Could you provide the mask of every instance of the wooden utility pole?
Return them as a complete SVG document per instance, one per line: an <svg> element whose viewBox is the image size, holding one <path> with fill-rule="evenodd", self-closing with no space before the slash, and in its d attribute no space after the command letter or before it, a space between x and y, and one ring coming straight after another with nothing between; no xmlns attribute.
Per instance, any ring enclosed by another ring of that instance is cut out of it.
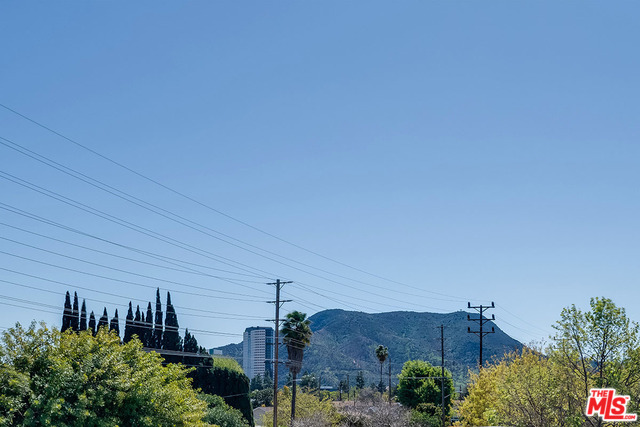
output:
<svg viewBox="0 0 640 427"><path fill-rule="evenodd" d="M267 302L275 304L275 319L273 320L275 324L274 360L273 364L274 368L274 385L273 408L273 426L278 427L277 418L277 413L278 405L277 401L278 383L279 353L279 325L280 323L279 312L282 305L287 302L291 302L293 300L280 300L280 292L283 285L286 284L293 283L290 281L283 282L279 279L274 283L268 283L268 284L276 287L276 300Z"/></svg>
<svg viewBox="0 0 640 427"><path fill-rule="evenodd" d="M493 301L490 306L471 306L470 301L467 308L474 309L479 312L479 318L473 318L469 315L467 315L468 321L474 321L479 323L479 331L473 331L468 326L468 333L473 333L479 336L480 341L479 356L479 369L482 369L483 365L483 337L491 333L495 333L494 327L491 328L491 331L483 331L483 325L488 322L495 320L495 315L492 315L491 319L483 317L483 312L488 309L496 308Z"/></svg>
<svg viewBox="0 0 640 427"><path fill-rule="evenodd" d="M445 394L444 390L445 386L444 358L444 326L442 325L440 326L441 336L441 404L442 412L441 416L442 420L442 427L445 427Z"/></svg>
<svg viewBox="0 0 640 427"><path fill-rule="evenodd" d="M391 369L390 356L388 359L388 389L389 387L388 394L388 400L389 406L391 403Z"/></svg>

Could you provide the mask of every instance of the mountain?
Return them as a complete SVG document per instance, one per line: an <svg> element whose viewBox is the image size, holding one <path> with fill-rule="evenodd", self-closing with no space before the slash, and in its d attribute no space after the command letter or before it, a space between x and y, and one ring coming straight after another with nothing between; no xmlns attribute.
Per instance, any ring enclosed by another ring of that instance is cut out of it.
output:
<svg viewBox="0 0 640 427"><path fill-rule="evenodd" d="M355 376L361 369L364 373L366 385L380 382L380 365L374 353L375 348L381 344L388 347L391 365L392 381L396 379L405 361L416 359L425 360L436 366L441 366L441 352L440 325L444 325L445 367L453 373L456 385L465 384L469 368L477 369L479 346L479 337L467 332L467 328L477 329L477 322L468 322L466 312L460 311L446 314L403 311L371 314L333 309L319 312L310 317L313 334L310 345L305 351L302 370L321 375L323 385L336 385L349 375L350 383L355 385ZM502 357L505 353L522 348L522 344L506 334L491 321L484 325L485 331L495 327L495 333L489 334L483 339L483 357L484 361ZM224 354L241 358L242 344L231 344L221 348ZM383 380L387 383L388 365L385 362ZM282 349L280 354L286 357L286 350Z"/></svg>

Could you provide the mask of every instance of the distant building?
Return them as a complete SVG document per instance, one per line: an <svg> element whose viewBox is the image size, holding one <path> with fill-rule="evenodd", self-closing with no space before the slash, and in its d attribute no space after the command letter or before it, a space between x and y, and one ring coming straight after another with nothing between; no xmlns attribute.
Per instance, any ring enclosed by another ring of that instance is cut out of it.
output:
<svg viewBox="0 0 640 427"><path fill-rule="evenodd" d="M270 327L248 327L243 334L243 359L242 367L249 380L258 375L264 376L266 372L273 379L273 372L272 363L274 356L274 329Z"/></svg>
<svg viewBox="0 0 640 427"><path fill-rule="evenodd" d="M215 349L211 348L213 349L209 349L209 351L208 351L210 355L223 355L223 351L219 349Z"/></svg>

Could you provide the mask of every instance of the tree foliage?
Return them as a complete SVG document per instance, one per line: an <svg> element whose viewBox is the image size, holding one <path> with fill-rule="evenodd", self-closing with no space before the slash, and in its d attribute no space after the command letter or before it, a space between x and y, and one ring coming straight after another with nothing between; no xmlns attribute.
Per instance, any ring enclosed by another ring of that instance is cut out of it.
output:
<svg viewBox="0 0 640 427"><path fill-rule="evenodd" d="M293 389L291 405L291 418L295 420L296 412L296 401L297 393L296 378L301 369L305 347L309 344L312 334L310 326L310 321L306 317L306 313L302 313L297 310L287 314L282 326L283 342L287 346L288 358L287 366L293 378Z"/></svg>
<svg viewBox="0 0 640 427"><path fill-rule="evenodd" d="M640 394L640 344L638 336L638 325L627 318L625 311L606 298L591 298L589 312L583 312L573 305L562 310L559 321L555 324L556 333L551 344L542 352L526 349L518 353L514 353L482 370L479 374L473 374L469 394L461 406L461 413L464 425L494 425L503 424L538 427L549 426L603 426L601 418L584 416L587 397L591 388L614 388L618 393L632 396L627 411L637 413Z"/></svg>
<svg viewBox="0 0 640 427"><path fill-rule="evenodd" d="M253 416L250 398L249 380L235 360L223 358L216 358L214 361L214 366L202 366L191 372L189 375L193 380L193 384L194 388L199 388L204 393L214 395L222 396L228 405L239 410L250 425L253 425Z"/></svg>
<svg viewBox="0 0 640 427"><path fill-rule="evenodd" d="M441 407L441 390L442 384L444 381L445 403L446 413L450 412L449 411L453 390L453 381L451 377L451 373L445 369L445 378L443 382L441 379L442 371L440 367L435 367L425 361L420 360L406 361L399 377L399 383L397 389L397 398L400 403L407 407L420 410L422 412L427 412L431 415L435 415L435 409Z"/></svg>
<svg viewBox="0 0 640 427"><path fill-rule="evenodd" d="M308 419L313 419L321 421L323 425L331 425L337 423L339 415L329 399L321 399L312 394L302 393L298 393L296 397L295 419L303 422ZM284 387L283 390L278 392L278 422L279 426L287 426L291 425L292 392L288 387ZM262 420L262 425L266 427L273 427L273 413L267 413Z"/></svg>
<svg viewBox="0 0 640 427"><path fill-rule="evenodd" d="M250 427L250 425L243 417L242 413L238 410L226 404L222 397L214 395L201 394L197 397L205 402L206 402L208 406L204 420L205 422L221 427Z"/></svg>
<svg viewBox="0 0 640 427"><path fill-rule="evenodd" d="M127 425L149 426L204 425L201 421L205 414L206 404L198 399L184 368L174 365L163 367L161 355L143 352L138 340L122 345L118 337L102 327L94 337L90 331L75 333L70 331L63 333L33 324L26 330L19 324L3 333L0 348L0 425L74 425L78 426Z"/></svg>

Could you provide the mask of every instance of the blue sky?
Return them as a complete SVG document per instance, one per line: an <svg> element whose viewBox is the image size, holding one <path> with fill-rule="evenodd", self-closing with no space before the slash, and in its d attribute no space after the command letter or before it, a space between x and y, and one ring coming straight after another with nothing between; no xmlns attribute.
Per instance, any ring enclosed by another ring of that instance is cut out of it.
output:
<svg viewBox="0 0 640 427"><path fill-rule="evenodd" d="M276 239L168 191L0 107L0 136L115 188L193 221L196 231L74 179L2 145L0 170L187 245L188 251L95 216L1 178L1 202L112 242L108 243L48 225L5 210L0 213L0 268L0 289L6 303L0 311L0 327L38 319L59 325L60 317L51 306L62 306L65 291L77 289L96 313L117 308L123 319L128 299L153 300L153 286L171 290L181 325L195 330L200 343L208 347L239 341L245 326L265 325L274 308L264 302L273 292L264 282L278 277L296 282L285 287L284 296L296 300L284 307L312 313L330 307L372 312L402 310L449 312L495 300L496 325L525 343L547 337L562 308L574 303L585 309L591 296L609 296L637 321L639 233L638 169L640 125L637 2L382 2L378 1L250 2L24 2L12 1L0 5L0 102L123 165L246 223L359 270L317 256ZM212 237L213 229L239 240L234 246ZM113 243L153 253L156 259ZM156 256L178 259L169 265ZM25 273L66 284L43 281Z"/></svg>

